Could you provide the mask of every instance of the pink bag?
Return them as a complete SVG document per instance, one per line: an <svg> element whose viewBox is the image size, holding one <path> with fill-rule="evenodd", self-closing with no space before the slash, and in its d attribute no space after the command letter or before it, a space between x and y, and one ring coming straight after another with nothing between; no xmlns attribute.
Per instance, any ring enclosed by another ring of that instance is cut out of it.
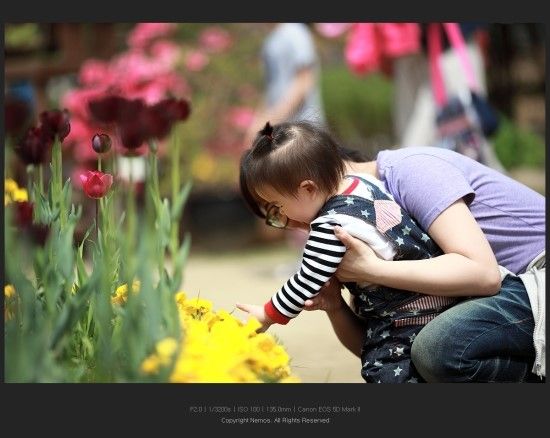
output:
<svg viewBox="0 0 550 438"><path fill-rule="evenodd" d="M379 71L389 74L388 66L393 58L415 53L420 50L420 26L416 23L355 23L351 28L345 50L345 58L348 65L354 73L362 75Z"/></svg>
<svg viewBox="0 0 550 438"><path fill-rule="evenodd" d="M371 73L380 69L381 59L380 45L374 23L355 23L352 27L350 31L345 49L345 58L348 65L353 72L360 75Z"/></svg>
<svg viewBox="0 0 550 438"><path fill-rule="evenodd" d="M420 26L416 23L378 23L377 27L381 35L380 39L383 45L382 52L388 57L393 58L415 53L420 52Z"/></svg>

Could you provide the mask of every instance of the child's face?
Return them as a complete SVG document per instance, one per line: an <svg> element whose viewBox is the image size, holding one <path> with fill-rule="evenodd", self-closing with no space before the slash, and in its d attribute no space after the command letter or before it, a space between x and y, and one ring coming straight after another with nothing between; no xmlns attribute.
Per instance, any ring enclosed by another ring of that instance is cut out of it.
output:
<svg viewBox="0 0 550 438"><path fill-rule="evenodd" d="M300 184L295 194L281 194L272 187L268 186L262 188L258 193L266 202L275 204L280 208L280 212L285 215L290 219L294 221L309 224L313 221L324 202L324 198L315 184L310 181L305 181Z"/></svg>

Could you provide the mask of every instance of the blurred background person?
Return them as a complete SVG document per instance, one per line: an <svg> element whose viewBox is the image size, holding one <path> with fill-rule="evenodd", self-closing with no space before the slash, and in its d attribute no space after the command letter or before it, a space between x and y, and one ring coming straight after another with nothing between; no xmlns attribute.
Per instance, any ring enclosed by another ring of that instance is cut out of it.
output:
<svg viewBox="0 0 550 438"><path fill-rule="evenodd" d="M307 120L322 125L326 124L319 82L320 70L320 64L312 33L307 25L303 23L278 23L273 25L271 31L264 41L261 51L264 73L265 87L262 102L256 111L252 122L245 138L245 147L250 147L257 133L267 122L276 123L287 121Z"/></svg>

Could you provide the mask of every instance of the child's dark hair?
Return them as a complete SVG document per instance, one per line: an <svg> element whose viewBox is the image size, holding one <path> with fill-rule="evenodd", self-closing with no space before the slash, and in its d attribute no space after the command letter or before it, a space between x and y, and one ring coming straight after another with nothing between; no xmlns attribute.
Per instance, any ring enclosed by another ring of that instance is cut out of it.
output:
<svg viewBox="0 0 550 438"><path fill-rule="evenodd" d="M331 192L336 189L345 169L340 147L329 133L309 122L300 121L298 122L287 122L271 126L268 121L265 126L258 134L250 151L244 154L241 163L241 174L245 173L246 185L250 188L258 188L264 186L270 186L280 193L285 194L295 194L300 183L305 180L311 180L315 182L321 191Z"/></svg>

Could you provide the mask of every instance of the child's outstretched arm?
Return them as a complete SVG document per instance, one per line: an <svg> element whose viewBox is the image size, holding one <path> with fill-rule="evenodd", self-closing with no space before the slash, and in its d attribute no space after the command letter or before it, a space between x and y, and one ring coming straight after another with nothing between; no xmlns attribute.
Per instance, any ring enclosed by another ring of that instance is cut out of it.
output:
<svg viewBox="0 0 550 438"><path fill-rule="evenodd" d="M298 272L287 281L283 286L264 306L264 313L273 321L280 324L286 324L303 310L305 301L316 296L324 285L335 272L347 249L334 234L335 223L313 223L305 247L302 262Z"/></svg>

